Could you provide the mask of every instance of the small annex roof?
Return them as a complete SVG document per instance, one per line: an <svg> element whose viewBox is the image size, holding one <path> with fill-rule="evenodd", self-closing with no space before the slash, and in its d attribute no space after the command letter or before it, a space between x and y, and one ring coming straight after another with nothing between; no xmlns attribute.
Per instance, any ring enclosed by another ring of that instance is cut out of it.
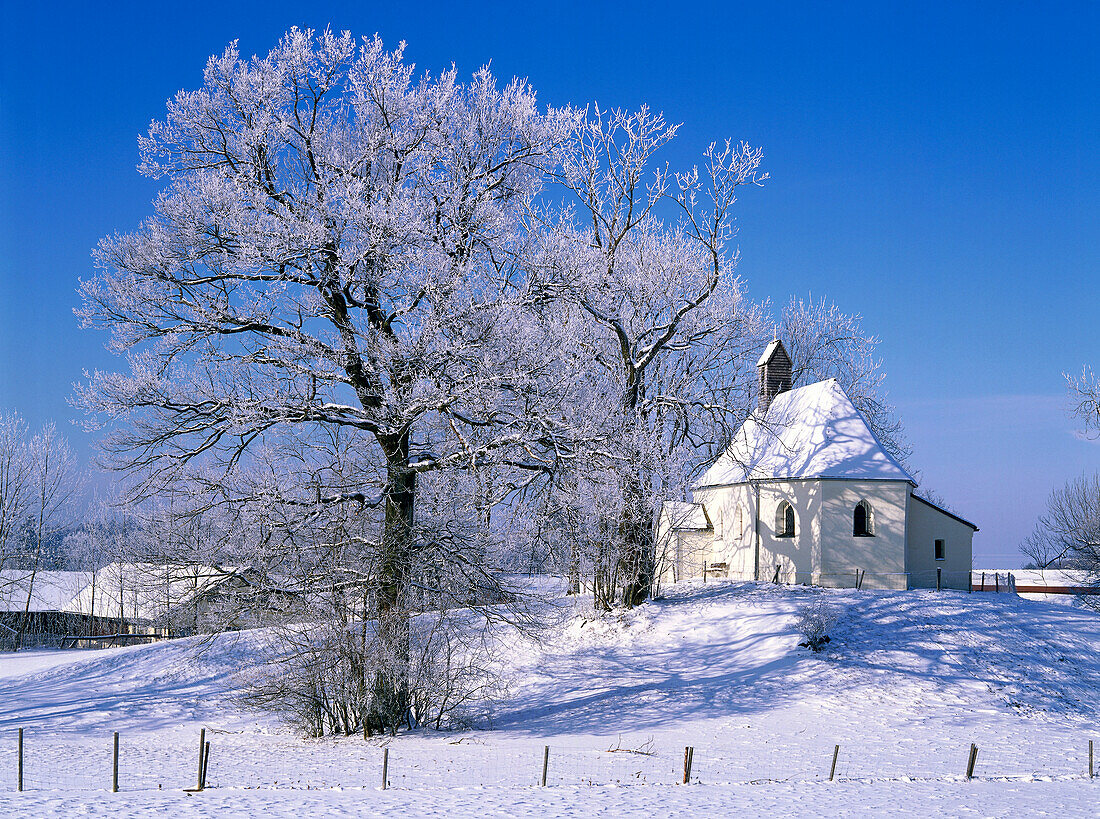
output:
<svg viewBox="0 0 1100 819"><path fill-rule="evenodd" d="M916 500L957 521L971 528L976 532L981 530L975 524L961 517L940 505L929 500L914 492L910 495Z"/></svg>
<svg viewBox="0 0 1100 819"><path fill-rule="evenodd" d="M781 393L775 397L763 419L751 418L744 423L729 448L694 485L694 489L763 480L832 478L906 481L916 486L916 482L898 461L888 454L867 423L834 378Z"/></svg>
<svg viewBox="0 0 1100 819"><path fill-rule="evenodd" d="M667 501L662 506L662 513L668 520L670 530L683 530L702 531L711 529L711 524L702 504L676 501Z"/></svg>

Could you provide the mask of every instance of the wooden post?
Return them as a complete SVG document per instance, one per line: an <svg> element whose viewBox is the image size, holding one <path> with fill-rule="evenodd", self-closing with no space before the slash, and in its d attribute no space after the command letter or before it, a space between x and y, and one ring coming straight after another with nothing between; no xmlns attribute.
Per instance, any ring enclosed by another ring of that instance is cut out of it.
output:
<svg viewBox="0 0 1100 819"><path fill-rule="evenodd" d="M941 591L942 568L938 566L936 570L937 572L937 591Z"/></svg>
<svg viewBox="0 0 1100 819"><path fill-rule="evenodd" d="M388 747L384 748L383 759L382 789L385 790L388 786L388 762L389 750Z"/></svg>
<svg viewBox="0 0 1100 819"><path fill-rule="evenodd" d="M200 737L198 759L197 784L197 789L201 791L203 780L203 761L205 746L205 727L200 730Z"/></svg>
<svg viewBox="0 0 1100 819"><path fill-rule="evenodd" d="M703 582L705 585L707 578L707 561L703 560L703 569L702 576Z"/></svg>
<svg viewBox="0 0 1100 819"><path fill-rule="evenodd" d="M999 573L995 571L995 592L999 594Z"/></svg>
<svg viewBox="0 0 1100 819"><path fill-rule="evenodd" d="M119 789L119 732L115 731L113 735L113 763L112 786L112 792L117 793Z"/></svg>
<svg viewBox="0 0 1100 819"><path fill-rule="evenodd" d="M978 752L977 746L972 743L971 746L967 766L966 777L969 781L972 778Z"/></svg>
<svg viewBox="0 0 1100 819"><path fill-rule="evenodd" d="M202 768L200 790L204 790L206 782L210 750L210 742L206 740L205 744L202 763Z"/></svg>
<svg viewBox="0 0 1100 819"><path fill-rule="evenodd" d="M980 591L985 591L985 572L983 571L981 575L981 584Z"/></svg>
<svg viewBox="0 0 1100 819"><path fill-rule="evenodd" d="M1089 740L1088 755L1088 759L1089 779L1093 778L1095 769L1094 767L1093 740Z"/></svg>
<svg viewBox="0 0 1100 819"><path fill-rule="evenodd" d="M972 581L973 579L973 572L968 570L968 593L972 593L973 589L973 585Z"/></svg>
<svg viewBox="0 0 1100 819"><path fill-rule="evenodd" d="M541 778L541 786L545 787L547 785L548 765L550 746L544 746L543 760ZM1091 742L1090 747L1091 749Z"/></svg>
<svg viewBox="0 0 1100 819"><path fill-rule="evenodd" d="M17 788L20 793L24 788L24 730L21 726L18 730L17 770Z"/></svg>
<svg viewBox="0 0 1100 819"><path fill-rule="evenodd" d="M857 589L861 590L863 581L865 580L866 570L862 570L860 573L858 582Z"/></svg>
<svg viewBox="0 0 1100 819"><path fill-rule="evenodd" d="M779 584L779 579L781 567L780 565L776 565L775 573L773 579L773 584Z"/></svg>
<svg viewBox="0 0 1100 819"><path fill-rule="evenodd" d="M854 583L853 588L858 589L859 583L859 572L858 568L854 570Z"/></svg>
<svg viewBox="0 0 1100 819"><path fill-rule="evenodd" d="M831 765L829 777L829 781L833 781L834 779L837 764L840 746L838 744L834 746L834 752Z"/></svg>
<svg viewBox="0 0 1100 819"><path fill-rule="evenodd" d="M685 746L683 782L681 784L689 784L690 780L693 757L693 746Z"/></svg>

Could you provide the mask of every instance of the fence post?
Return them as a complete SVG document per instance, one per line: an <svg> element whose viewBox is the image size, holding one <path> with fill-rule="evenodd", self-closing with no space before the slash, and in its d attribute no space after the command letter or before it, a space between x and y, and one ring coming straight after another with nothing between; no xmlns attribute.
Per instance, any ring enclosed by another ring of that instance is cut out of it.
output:
<svg viewBox="0 0 1100 819"><path fill-rule="evenodd" d="M693 757L693 746L685 746L683 782L681 784L689 784L690 780Z"/></svg>
<svg viewBox="0 0 1100 819"><path fill-rule="evenodd" d="M936 570L937 574L937 591L941 591L942 568L938 566Z"/></svg>
<svg viewBox="0 0 1100 819"><path fill-rule="evenodd" d="M205 745L205 727L200 730L200 737L198 757L197 786L198 791L202 789L203 773L203 760Z"/></svg>
<svg viewBox="0 0 1100 819"><path fill-rule="evenodd" d="M115 731L113 735L113 761L112 784L112 792L117 793L119 789L119 732Z"/></svg>
<svg viewBox="0 0 1100 819"><path fill-rule="evenodd" d="M204 790L206 782L210 750L210 742L206 740L203 757L200 790Z"/></svg>
<svg viewBox="0 0 1100 819"><path fill-rule="evenodd" d="M995 593L999 593L1000 589L999 588L999 572L995 572Z"/></svg>
<svg viewBox="0 0 1100 819"><path fill-rule="evenodd" d="M834 753L832 759L829 777L829 781L834 781L834 778L837 764L840 746L838 744L834 746Z"/></svg>
<svg viewBox="0 0 1100 819"><path fill-rule="evenodd" d="M545 787L547 785L548 765L550 746L546 745L544 749L541 778L541 786Z"/></svg>
<svg viewBox="0 0 1100 819"><path fill-rule="evenodd" d="M383 790L387 789L388 783L388 763L389 749L387 747L383 749L383 762L382 785Z"/></svg>
<svg viewBox="0 0 1100 819"><path fill-rule="evenodd" d="M970 750L967 767L966 775L967 781L972 778L978 751L977 747L972 742Z"/></svg>
<svg viewBox="0 0 1100 819"><path fill-rule="evenodd" d="M21 726L18 730L17 770L17 788L20 793L24 788L24 730Z"/></svg>
<svg viewBox="0 0 1100 819"><path fill-rule="evenodd" d="M1089 779L1094 778L1094 771L1093 740L1089 739L1088 756Z"/></svg>
<svg viewBox="0 0 1100 819"><path fill-rule="evenodd" d="M968 572L968 593L972 593L973 589L973 584L972 582L973 578L973 574L972 570Z"/></svg>

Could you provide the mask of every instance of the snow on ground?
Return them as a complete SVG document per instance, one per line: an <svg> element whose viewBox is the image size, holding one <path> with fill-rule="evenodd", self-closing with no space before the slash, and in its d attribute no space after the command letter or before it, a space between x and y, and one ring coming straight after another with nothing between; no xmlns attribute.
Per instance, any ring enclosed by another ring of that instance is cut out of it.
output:
<svg viewBox="0 0 1100 819"><path fill-rule="evenodd" d="M1096 613L1002 594L848 591L734 583L677 587L665 598L630 612L597 617L578 602L536 642L512 634L505 642L510 674L507 699L496 706L491 725L463 732L419 732L394 738L299 739L268 716L242 712L233 698L234 671L249 667L262 635L251 633L98 651L30 652L0 656L0 815L453 815L651 815L657 810L695 815L731 812L837 816L903 812L925 816L1092 815L1098 789L1086 776L1088 739L1096 739L1100 662ZM799 646L793 622L800 605L823 599L841 615L828 650L818 656ZM199 726L211 742L209 789L200 795L181 792L195 781ZM15 729L25 727L27 792L14 794ZM120 731L120 794L102 793L109 786L111 731ZM687 745L695 747L691 787L678 786ZM967 754L972 741L979 749L975 781L964 781ZM547 789L537 787L544 744L551 747ZM389 790L380 790L383 747L389 747ZM826 782L835 744L841 745L836 782Z"/></svg>

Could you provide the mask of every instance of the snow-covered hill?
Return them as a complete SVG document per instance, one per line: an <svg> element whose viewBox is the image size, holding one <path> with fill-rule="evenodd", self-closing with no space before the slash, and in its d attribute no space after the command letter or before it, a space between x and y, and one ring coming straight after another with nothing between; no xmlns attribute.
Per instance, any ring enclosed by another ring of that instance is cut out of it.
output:
<svg viewBox="0 0 1100 819"><path fill-rule="evenodd" d="M39 652L0 656L0 814L97 814L276 815L363 813L418 815L588 815L600 811L651 816L656 809L698 815L728 810L843 815L906 811L922 815L1014 815L1047 811L1087 815L1098 792L1086 777L1089 738L1099 741L1097 693L1100 689L1100 619L1089 611L992 594L838 591L750 584L714 583L674 589L666 598L627 613L597 617L572 601L538 642L511 634L500 659L510 670L507 697L494 708L491 728L444 734L420 733L389 739L300 740L268 717L240 711L233 699L234 672L250 664L260 634L225 635L202 644L192 640L96 652ZM827 651L818 655L799 647L793 620L801 606L824 598L841 616ZM200 725L211 741L210 791L192 796L177 790L194 782ZM14 728L25 727L28 792L14 795ZM120 731L121 794L91 793L83 789L109 787L111 731ZM551 746L550 789L536 787L544 745ZM676 785L688 745L694 747L692 786ZM975 782L963 780L970 742L979 747ZM380 791L382 745L390 750L390 791ZM836 782L827 782L834 746L840 744ZM632 788L614 787L617 782L648 782Z"/></svg>

